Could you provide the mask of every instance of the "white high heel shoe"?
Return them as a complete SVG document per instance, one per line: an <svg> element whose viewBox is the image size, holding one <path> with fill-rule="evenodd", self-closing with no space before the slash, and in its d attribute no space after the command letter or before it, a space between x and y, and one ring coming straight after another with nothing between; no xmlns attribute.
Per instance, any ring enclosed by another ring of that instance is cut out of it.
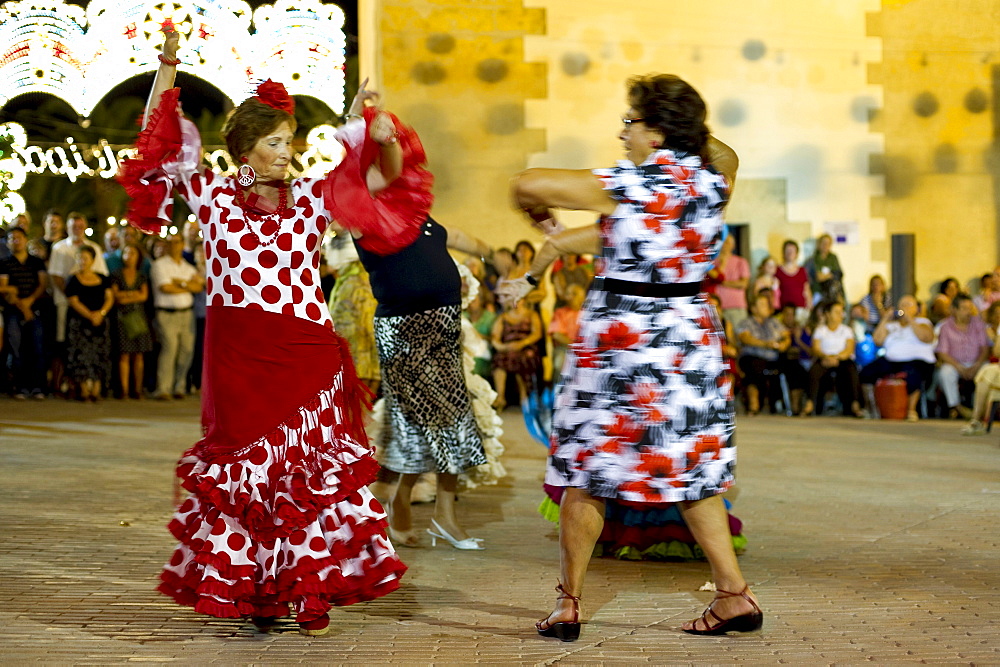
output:
<svg viewBox="0 0 1000 667"><path fill-rule="evenodd" d="M431 536L432 542L432 547L436 547L436 542L437 538L443 539L452 545L454 548L462 550L483 550L482 539L469 537L463 540L457 540L450 535L432 518L431 520L432 528L427 529L427 533Z"/></svg>

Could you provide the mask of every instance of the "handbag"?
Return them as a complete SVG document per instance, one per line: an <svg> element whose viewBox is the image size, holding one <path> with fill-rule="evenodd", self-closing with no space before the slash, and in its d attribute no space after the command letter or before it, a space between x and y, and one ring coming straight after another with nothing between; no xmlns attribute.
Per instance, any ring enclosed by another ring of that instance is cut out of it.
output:
<svg viewBox="0 0 1000 667"><path fill-rule="evenodd" d="M143 313L138 310L133 310L123 315L121 319L122 325L127 338L134 339L149 333L149 326Z"/></svg>

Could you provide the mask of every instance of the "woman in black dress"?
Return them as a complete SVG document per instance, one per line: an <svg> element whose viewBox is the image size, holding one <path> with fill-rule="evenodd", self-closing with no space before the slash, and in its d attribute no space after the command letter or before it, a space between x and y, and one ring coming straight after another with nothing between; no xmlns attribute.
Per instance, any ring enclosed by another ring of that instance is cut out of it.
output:
<svg viewBox="0 0 1000 667"><path fill-rule="evenodd" d="M123 268L112 274L112 291L117 308L117 324L116 331L119 354L118 369L123 399L131 398L142 399L142 382L144 375L144 354L152 350L152 337L145 306L149 296L148 277L138 268L142 255L138 247L130 243L122 251ZM130 378L133 378L134 386L130 388Z"/></svg>
<svg viewBox="0 0 1000 667"><path fill-rule="evenodd" d="M110 337L107 316L114 302L108 278L93 271L93 264L96 258L95 250L85 245L78 250L77 271L67 281L65 290L69 306L67 325L67 368L69 376L77 382L79 390L78 399L96 401L100 399L109 374L108 361L110 354Z"/></svg>

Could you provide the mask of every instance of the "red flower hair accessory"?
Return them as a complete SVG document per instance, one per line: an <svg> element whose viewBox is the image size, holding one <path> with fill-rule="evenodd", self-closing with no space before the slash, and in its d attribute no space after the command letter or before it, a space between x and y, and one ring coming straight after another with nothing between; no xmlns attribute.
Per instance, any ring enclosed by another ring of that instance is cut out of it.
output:
<svg viewBox="0 0 1000 667"><path fill-rule="evenodd" d="M275 109L294 115L295 103L294 99L288 94L283 84L268 79L259 85L256 92L255 99Z"/></svg>

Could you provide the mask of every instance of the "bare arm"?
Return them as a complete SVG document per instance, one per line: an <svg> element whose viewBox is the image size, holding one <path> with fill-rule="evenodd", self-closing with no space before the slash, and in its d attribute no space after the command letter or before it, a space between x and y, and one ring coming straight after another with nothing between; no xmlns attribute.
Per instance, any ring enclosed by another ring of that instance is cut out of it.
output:
<svg viewBox="0 0 1000 667"><path fill-rule="evenodd" d="M142 126L144 130L151 114L158 105L162 94L173 87L176 73L176 66L161 61L159 68L155 76L153 86L147 104ZM163 59L176 60L176 53L179 40L179 33L172 31L166 34L162 52Z"/></svg>
<svg viewBox="0 0 1000 667"><path fill-rule="evenodd" d="M708 161L711 164L721 173L725 176L730 185L730 191L735 183L739 162L738 157L734 150L714 137L715 136L709 136L706 146L706 153Z"/></svg>
<svg viewBox="0 0 1000 667"><path fill-rule="evenodd" d="M484 242L463 232L462 230L448 226L444 226L447 233L447 244L448 248L462 252L466 254L480 257L489 262L491 261L493 252L492 248Z"/></svg>
<svg viewBox="0 0 1000 667"><path fill-rule="evenodd" d="M599 254L601 250L601 241L598 224L568 229L557 235L548 238L532 262L529 273L536 278L544 274L545 270L562 254Z"/></svg>
<svg viewBox="0 0 1000 667"><path fill-rule="evenodd" d="M917 337L921 342L930 343L934 341L934 329L929 323L923 322L913 322L912 326Z"/></svg>
<svg viewBox="0 0 1000 667"><path fill-rule="evenodd" d="M589 171L583 170L543 169L537 168L524 171L514 177L511 184L512 199L516 207L525 211L536 221L551 208L563 208L573 210L591 210L607 216L613 213L617 204L603 188L600 180Z"/></svg>

